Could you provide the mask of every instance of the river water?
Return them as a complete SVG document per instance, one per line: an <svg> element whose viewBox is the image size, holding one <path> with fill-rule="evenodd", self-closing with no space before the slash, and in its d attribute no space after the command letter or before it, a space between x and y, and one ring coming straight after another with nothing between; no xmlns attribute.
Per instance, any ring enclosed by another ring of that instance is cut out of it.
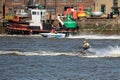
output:
<svg viewBox="0 0 120 80"><path fill-rule="evenodd" d="M29 35L31 36L23 35L0 35L0 80L119 80L120 78L120 36L112 35L114 36L94 35L85 35L71 36L67 38L63 39L45 38L40 37L42 36L36 35ZM80 46L82 45L82 41L87 40L91 45L92 46L90 50L89 49L91 55L85 55L83 56L79 54L81 50Z"/></svg>

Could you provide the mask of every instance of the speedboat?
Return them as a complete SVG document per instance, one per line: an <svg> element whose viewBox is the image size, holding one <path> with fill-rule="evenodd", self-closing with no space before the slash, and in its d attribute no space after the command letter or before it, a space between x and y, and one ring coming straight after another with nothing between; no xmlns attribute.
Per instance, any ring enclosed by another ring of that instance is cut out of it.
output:
<svg viewBox="0 0 120 80"><path fill-rule="evenodd" d="M66 36L66 34L62 33L40 33L41 36L49 38L65 38Z"/></svg>

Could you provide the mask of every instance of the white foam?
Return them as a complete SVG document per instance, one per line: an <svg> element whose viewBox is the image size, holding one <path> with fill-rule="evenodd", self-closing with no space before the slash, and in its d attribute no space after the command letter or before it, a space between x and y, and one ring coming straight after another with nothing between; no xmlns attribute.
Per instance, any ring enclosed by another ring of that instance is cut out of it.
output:
<svg viewBox="0 0 120 80"><path fill-rule="evenodd" d="M110 47L109 50L111 51L108 51L107 56L110 57L120 57L120 47L116 46L114 47Z"/></svg>
<svg viewBox="0 0 120 80"><path fill-rule="evenodd" d="M13 51L0 51L0 55L7 55L5 54L9 55L13 55L24 56L38 56L36 55L41 56L51 56L64 55L75 55L71 53L72 54L61 52L53 52L49 51L48 53L48 51L44 51L34 52L27 52Z"/></svg>
<svg viewBox="0 0 120 80"><path fill-rule="evenodd" d="M45 51L30 52L26 52L14 51L0 51L0 55L6 55L4 54L11 55L26 56L60 56L58 55L72 56L85 57L90 58L105 57L120 57L120 47L118 46L116 46L112 47L114 46L109 46L106 48L99 49L95 48L91 48L89 51L92 53L87 52L90 54L86 55L83 55L85 56L81 55L79 54L81 53L77 52L72 51L74 52L59 52Z"/></svg>
<svg viewBox="0 0 120 80"><path fill-rule="evenodd" d="M91 50L94 51L95 55L95 57L120 57L120 47L116 46L112 47L113 46L108 46L110 47L99 49L95 49Z"/></svg>
<svg viewBox="0 0 120 80"><path fill-rule="evenodd" d="M30 35L20 35L12 34L14 35L2 34L0 36L1 36L5 37L3 36L9 37L42 37L42 36L38 34Z"/></svg>
<svg viewBox="0 0 120 80"><path fill-rule="evenodd" d="M71 35L67 38L78 38L91 39L120 39L120 36L118 35L77 35L73 36Z"/></svg>

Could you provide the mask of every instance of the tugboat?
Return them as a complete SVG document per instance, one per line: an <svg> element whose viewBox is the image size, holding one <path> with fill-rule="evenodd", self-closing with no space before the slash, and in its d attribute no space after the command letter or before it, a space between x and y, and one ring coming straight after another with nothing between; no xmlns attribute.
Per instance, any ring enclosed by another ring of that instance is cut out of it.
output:
<svg viewBox="0 0 120 80"><path fill-rule="evenodd" d="M37 5L32 6L29 6L27 10L27 11L26 13L24 9L21 9L21 11L15 14L13 19L8 21L8 22L6 26L6 32L9 34L35 34L46 33L50 33L53 28L52 24L46 23L45 19L47 18L45 18L47 15L47 10L46 10L42 7L41 6L41 5ZM60 20L60 16L58 16L58 20L61 25L61 26L59 30L55 30L59 33L63 33L67 35L68 35L69 31L70 33L69 29L74 29L72 30L76 29L76 22L73 20L72 19L70 15L68 15L67 14L66 19L65 21Z"/></svg>
<svg viewBox="0 0 120 80"><path fill-rule="evenodd" d="M49 32L49 31L51 28L51 26L43 27L44 22L43 22L45 19L45 15L46 17L47 11L44 9L40 9L36 6L31 6L33 7L29 7L26 13L24 9L21 9L21 11L15 14L13 19L8 21L6 28L6 32L9 34L37 34L41 32Z"/></svg>

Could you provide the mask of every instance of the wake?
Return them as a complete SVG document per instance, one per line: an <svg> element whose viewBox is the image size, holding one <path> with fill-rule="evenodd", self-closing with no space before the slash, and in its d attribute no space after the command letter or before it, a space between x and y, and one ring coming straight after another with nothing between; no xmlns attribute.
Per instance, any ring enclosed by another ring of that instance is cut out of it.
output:
<svg viewBox="0 0 120 80"><path fill-rule="evenodd" d="M65 56L72 56L81 57L92 58L107 57L120 57L120 47L118 46L116 46L112 47L114 46L110 46L104 49L91 48L87 54L85 55L80 54L80 52L74 52L76 51L70 52L59 52L45 51L30 52L13 51L0 51L0 55L8 55L23 56L62 56L60 55Z"/></svg>
<svg viewBox="0 0 120 80"><path fill-rule="evenodd" d="M92 52L96 54L88 57L120 57L120 47L118 46L116 46L112 47L114 46L110 46L106 48L99 49L95 48L97 49L93 48L95 49L90 49L91 53Z"/></svg>
<svg viewBox="0 0 120 80"><path fill-rule="evenodd" d="M102 56L115 57L120 57L120 47L117 46L113 47L112 46L108 47L105 51L104 49L104 53L100 56ZM100 54L99 53L99 55L100 55Z"/></svg>

